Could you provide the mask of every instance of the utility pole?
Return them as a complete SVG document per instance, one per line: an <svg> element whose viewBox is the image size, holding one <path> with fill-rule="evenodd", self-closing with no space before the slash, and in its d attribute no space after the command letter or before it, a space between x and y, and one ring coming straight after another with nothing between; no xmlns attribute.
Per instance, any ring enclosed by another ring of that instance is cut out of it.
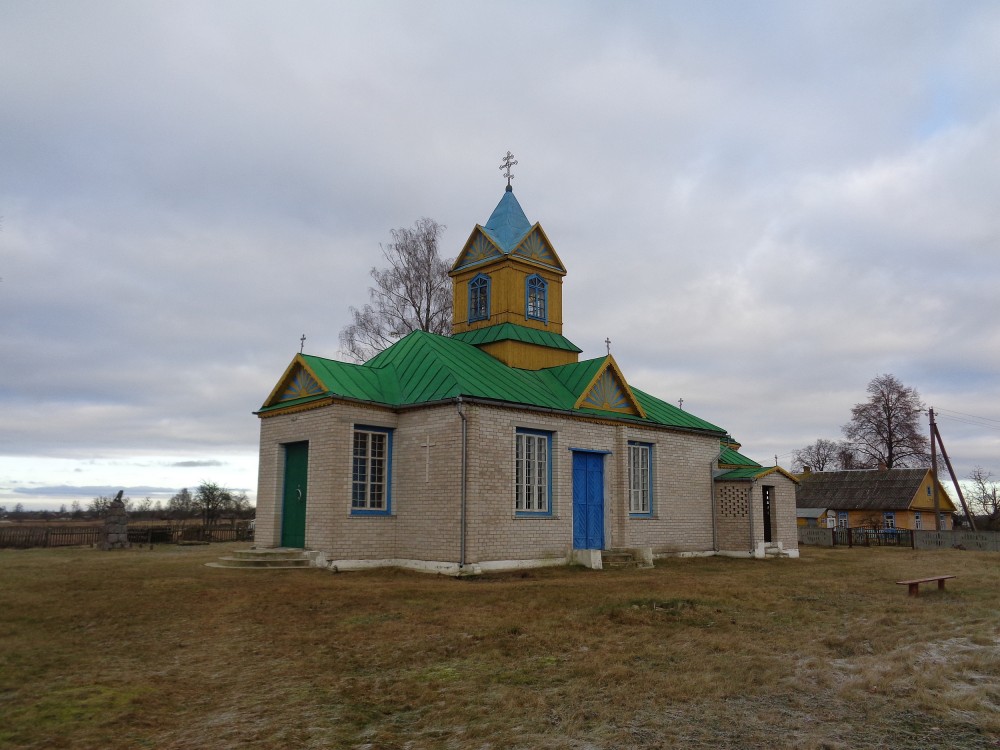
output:
<svg viewBox="0 0 1000 750"><path fill-rule="evenodd" d="M941 531L940 512L940 502L938 486L938 480L937 455L935 438L936 426L933 406L929 410L929 415L931 443L932 480L933 486L933 500L935 519L935 527L936 531Z"/></svg>
<svg viewBox="0 0 1000 750"><path fill-rule="evenodd" d="M930 420L932 451L932 465L933 467L936 455L935 450L936 445L940 447L942 455L948 468L951 478L954 484L964 512L969 521L970 526L973 532L977 531L975 520L968 508L960 485L949 458L934 417L933 409L929 409ZM937 506L938 500L937 495L936 474L935 477L934 495L935 501L935 511L937 511Z"/></svg>

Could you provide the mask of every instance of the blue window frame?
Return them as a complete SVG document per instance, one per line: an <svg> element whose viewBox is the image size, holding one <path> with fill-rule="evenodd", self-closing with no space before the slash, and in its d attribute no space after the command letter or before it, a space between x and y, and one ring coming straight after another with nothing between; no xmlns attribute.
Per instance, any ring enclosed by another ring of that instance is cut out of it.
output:
<svg viewBox="0 0 1000 750"><path fill-rule="evenodd" d="M837 524L838 528L848 528L849 518L847 511L837 511Z"/></svg>
<svg viewBox="0 0 1000 750"><path fill-rule="evenodd" d="M488 319L490 315L490 294L491 282L490 277L484 274L478 274L469 283L469 303L468 318L469 322Z"/></svg>
<svg viewBox="0 0 1000 750"><path fill-rule="evenodd" d="M353 432L351 513L355 515L389 515L391 511L392 430L385 428L356 425Z"/></svg>
<svg viewBox="0 0 1000 750"><path fill-rule="evenodd" d="M634 517L648 517L652 515L653 509L653 465L653 444L629 441L628 446L629 474L629 514Z"/></svg>
<svg viewBox="0 0 1000 750"><path fill-rule="evenodd" d="M526 300L526 318L547 321L547 283L540 275L534 274L527 277L525 290Z"/></svg>
<svg viewBox="0 0 1000 750"><path fill-rule="evenodd" d="M552 464L551 460L552 442L552 432L517 428L515 438L515 514L521 516L550 516L552 512L551 495Z"/></svg>
<svg viewBox="0 0 1000 750"><path fill-rule="evenodd" d="M887 529L891 529L895 528L895 512L883 512L883 527Z"/></svg>

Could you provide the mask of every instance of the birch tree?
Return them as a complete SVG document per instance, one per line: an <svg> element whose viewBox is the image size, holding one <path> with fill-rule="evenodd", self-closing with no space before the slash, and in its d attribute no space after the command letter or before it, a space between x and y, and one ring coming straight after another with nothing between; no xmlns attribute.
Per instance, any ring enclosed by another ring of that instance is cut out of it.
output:
<svg viewBox="0 0 1000 750"><path fill-rule="evenodd" d="M360 308L349 308L353 321L340 332L340 340L343 350L357 362L365 361L413 331L419 330L444 335L450 335L452 315L452 287L448 272L451 263L440 258L438 244L445 227L432 219L420 218L410 227L391 230L392 242L380 247L389 267L371 269L370 273L375 285L369 288L369 303Z"/></svg>

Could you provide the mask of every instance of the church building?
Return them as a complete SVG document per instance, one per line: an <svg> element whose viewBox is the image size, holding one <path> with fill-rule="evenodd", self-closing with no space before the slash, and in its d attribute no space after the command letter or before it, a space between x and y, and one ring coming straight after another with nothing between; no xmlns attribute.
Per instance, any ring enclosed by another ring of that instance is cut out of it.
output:
<svg viewBox="0 0 1000 750"><path fill-rule="evenodd" d="M726 430L630 385L612 355L580 360L581 350L563 335L562 287L567 270L541 225L528 220L508 183L507 189L485 225L476 225L452 267L454 306L452 337L414 331L362 365L297 353L257 413L261 426L256 545L310 549L315 564L342 570L388 565L458 575L501 569L575 563L597 568L624 555L646 565L666 555L797 556L795 478L778 467L764 467L744 456Z"/></svg>

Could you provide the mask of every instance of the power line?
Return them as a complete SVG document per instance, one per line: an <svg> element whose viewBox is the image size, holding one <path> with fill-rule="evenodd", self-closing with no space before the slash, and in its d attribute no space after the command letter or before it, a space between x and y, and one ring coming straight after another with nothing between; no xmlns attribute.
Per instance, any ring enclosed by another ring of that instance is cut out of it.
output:
<svg viewBox="0 0 1000 750"><path fill-rule="evenodd" d="M994 431L1000 431L1000 425L992 425L959 417L954 416L947 414L936 414L936 415L942 418L952 421Z"/></svg>
<svg viewBox="0 0 1000 750"><path fill-rule="evenodd" d="M973 415L953 410L947 409L936 408L935 410L938 414L942 411L949 412L953 414L957 414L975 419L983 420L987 421L1000 423L1000 419L998 419L976 415Z"/></svg>

